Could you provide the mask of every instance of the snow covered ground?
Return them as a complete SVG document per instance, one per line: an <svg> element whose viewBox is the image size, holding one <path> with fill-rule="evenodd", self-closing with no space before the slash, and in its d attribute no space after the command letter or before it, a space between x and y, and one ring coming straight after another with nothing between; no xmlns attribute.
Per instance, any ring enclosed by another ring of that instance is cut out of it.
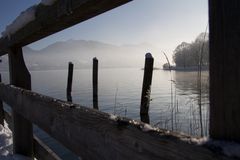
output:
<svg viewBox="0 0 240 160"><path fill-rule="evenodd" d="M30 160L29 158L19 155L14 154L13 156L12 152L12 132L8 129L10 128L4 127L1 125L0 126L0 160ZM7 124L5 123L6 125L4 126L7 126Z"/></svg>

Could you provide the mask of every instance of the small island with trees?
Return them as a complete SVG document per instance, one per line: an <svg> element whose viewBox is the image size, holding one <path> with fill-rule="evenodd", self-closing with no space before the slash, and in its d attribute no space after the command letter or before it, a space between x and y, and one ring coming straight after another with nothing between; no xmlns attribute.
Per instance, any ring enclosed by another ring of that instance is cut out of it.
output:
<svg viewBox="0 0 240 160"><path fill-rule="evenodd" d="M175 65L170 65L169 63L165 63L163 66L163 70L179 70L194 71L199 69L197 68L201 67L202 70L208 70L209 62L209 45L208 34L206 33L202 33L198 35L194 42L191 43L183 42L177 46L173 53L173 63L174 61Z"/></svg>

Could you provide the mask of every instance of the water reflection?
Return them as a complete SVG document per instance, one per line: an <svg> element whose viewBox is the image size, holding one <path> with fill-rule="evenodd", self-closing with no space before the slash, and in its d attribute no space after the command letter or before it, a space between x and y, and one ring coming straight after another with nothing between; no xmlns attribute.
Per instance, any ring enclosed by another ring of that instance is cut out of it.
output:
<svg viewBox="0 0 240 160"><path fill-rule="evenodd" d="M164 89L165 95L158 94L160 100L152 99L161 102L161 107L158 108L159 111L155 110L155 115L157 111L159 115L158 117L150 116L151 120L155 126L162 128L179 132L183 132L192 135L201 135L208 136L209 108L209 82L208 84L209 79L209 75L207 71L202 72L201 81L201 98L200 94L198 78L198 73L196 72L171 71L171 73L168 71L164 71L166 76L168 74L168 80L161 84L162 85L167 86L165 91ZM166 96L166 102L162 101L164 96ZM160 71L159 74L164 75ZM154 106L152 105L150 108Z"/></svg>
<svg viewBox="0 0 240 160"><path fill-rule="evenodd" d="M188 133L194 135L199 135L199 97L197 83L197 72L186 72L172 71L172 72L160 70L154 70L153 75L151 94L151 99L149 113L150 123L161 128ZM99 68L99 107L100 111L106 112L135 119L140 121L139 109L140 111L140 103L143 75L143 71L138 68ZM32 81L32 87L33 91L59 99L66 100L67 70L51 70L47 71L31 71ZM93 102L92 97L92 69L82 69L80 70L74 70L73 83L72 98L73 102L86 106L92 107ZM209 106L208 93L208 72L204 71L202 74L202 94L201 99L202 113L204 124L205 135L207 135L208 127L208 110ZM6 72L2 74L4 83L8 81L8 75Z"/></svg>
<svg viewBox="0 0 240 160"><path fill-rule="evenodd" d="M189 72L175 71L173 75L174 75L175 85L179 92L179 94L186 95L193 94L197 94L199 93L198 84L198 73L196 72ZM202 74L201 80L201 84L202 94L204 95L208 94L209 90L209 75L208 71L203 71Z"/></svg>

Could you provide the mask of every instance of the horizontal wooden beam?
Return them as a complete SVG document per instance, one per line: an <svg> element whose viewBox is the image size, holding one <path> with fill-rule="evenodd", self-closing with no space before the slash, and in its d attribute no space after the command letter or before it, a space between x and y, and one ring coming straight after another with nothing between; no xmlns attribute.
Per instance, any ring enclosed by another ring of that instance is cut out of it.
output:
<svg viewBox="0 0 240 160"><path fill-rule="evenodd" d="M128 119L116 117L96 110L45 96L26 90L0 83L0 99L1 99L11 106L14 106L14 110L38 126L69 149L84 159L92 160L101 159L107 160L118 159L136 159L143 160L147 159L156 160L160 159L165 160L175 159L176 160L191 160L206 159L204 160L230 159L228 158L214 153L207 148L193 144L190 141L191 137L182 135L175 134L159 129L152 129L143 123Z"/></svg>
<svg viewBox="0 0 240 160"><path fill-rule="evenodd" d="M45 160L61 160L61 158L45 144L44 145L44 141L43 143L42 140L35 135L34 136L34 140L33 147L34 153L34 157L40 160L42 159ZM4 110L5 119L7 123L10 130L12 130L12 117L10 113L5 111Z"/></svg>
<svg viewBox="0 0 240 160"><path fill-rule="evenodd" d="M43 160L61 160L61 158L54 152L45 144L44 143L42 140L35 135L34 136L34 157L35 157L40 160L42 159Z"/></svg>
<svg viewBox="0 0 240 160"><path fill-rule="evenodd" d="M30 22L25 26L9 37L1 38L0 41L0 56L6 54L9 50L9 48L14 47L21 47L41 39L62 30L84 21L103 13L107 11L131 1L131 0L84 0L59 0L51 6L46 6L39 4L36 8L35 20Z"/></svg>

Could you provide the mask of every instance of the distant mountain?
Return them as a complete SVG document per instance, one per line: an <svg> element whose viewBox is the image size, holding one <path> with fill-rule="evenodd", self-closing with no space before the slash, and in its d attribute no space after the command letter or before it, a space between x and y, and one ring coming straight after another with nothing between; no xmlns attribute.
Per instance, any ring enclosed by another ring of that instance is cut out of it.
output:
<svg viewBox="0 0 240 160"><path fill-rule="evenodd" d="M23 51L26 64L30 70L37 70L60 69L66 69L69 61L73 62L75 68L90 68L92 64L92 58L96 57L99 59L99 63L100 67L142 67L144 64L144 57L145 53L151 51L156 50L155 47L145 43L137 45L125 45L119 46L95 41L75 40L70 40L62 42L57 42L46 47L40 50L34 50L27 46L23 48ZM0 65L0 69L6 69L7 61L7 57L2 57L3 61Z"/></svg>

